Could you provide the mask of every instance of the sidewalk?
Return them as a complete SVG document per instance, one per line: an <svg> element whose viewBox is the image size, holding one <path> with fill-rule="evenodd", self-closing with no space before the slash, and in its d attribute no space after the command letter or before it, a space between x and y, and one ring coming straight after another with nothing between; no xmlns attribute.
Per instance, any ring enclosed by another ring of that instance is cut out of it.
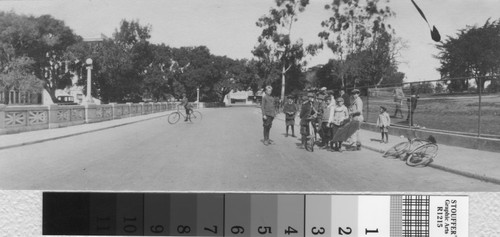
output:
<svg viewBox="0 0 500 237"><path fill-rule="evenodd" d="M438 154L428 166L437 169L489 182L500 184L500 154L493 152L477 150L445 145L440 145L438 140L437 142L439 149ZM375 151L381 153L398 143L408 141L407 138L394 136L389 136L389 143L380 143L381 135L378 133L366 130L361 130L361 140L363 148ZM383 160L382 156L379 157Z"/></svg>
<svg viewBox="0 0 500 237"><path fill-rule="evenodd" d="M491 152L445 145L440 145L438 139L438 154L434 159L434 161L424 168L433 168L480 180L497 184L500 184L500 153ZM409 141L404 137L399 137L390 135L389 139L389 143L380 143L381 135L380 133L370 131L362 129L360 136L362 148L371 150L380 153L380 155L373 155L373 159L384 159L381 154L387 150L394 145L402 142ZM284 113L276 115L276 119L284 120ZM296 126L298 126L299 119L295 118ZM406 165L403 161L400 165Z"/></svg>
<svg viewBox="0 0 500 237"><path fill-rule="evenodd" d="M167 111L163 112L155 113L144 115L131 117L100 122L94 123L77 125L61 128L37 130L37 131L26 132L11 134L0 135L0 150L48 141L69 137L92 132L113 128L130 124L161 117L169 114L174 111ZM165 122L167 122L165 116Z"/></svg>

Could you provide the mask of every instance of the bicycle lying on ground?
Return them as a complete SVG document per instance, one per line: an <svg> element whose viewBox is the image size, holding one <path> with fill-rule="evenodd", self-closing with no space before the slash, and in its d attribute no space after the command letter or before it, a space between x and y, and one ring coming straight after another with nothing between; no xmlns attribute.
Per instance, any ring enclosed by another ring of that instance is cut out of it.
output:
<svg viewBox="0 0 500 237"><path fill-rule="evenodd" d="M410 139L408 137L408 141L397 144L385 151L383 155L384 158L389 158L405 160L407 165L412 166L425 166L432 162L436 156L438 151L438 146L436 140L433 136L430 136L426 139L422 139L418 138Z"/></svg>
<svg viewBox="0 0 500 237"><path fill-rule="evenodd" d="M190 109L190 113L187 115L185 115L180 109L178 105L177 107L177 111L172 113L168 116L168 121L170 124L174 124L178 122L182 116L185 120L187 120L191 122L198 122L202 120L202 116L201 112Z"/></svg>

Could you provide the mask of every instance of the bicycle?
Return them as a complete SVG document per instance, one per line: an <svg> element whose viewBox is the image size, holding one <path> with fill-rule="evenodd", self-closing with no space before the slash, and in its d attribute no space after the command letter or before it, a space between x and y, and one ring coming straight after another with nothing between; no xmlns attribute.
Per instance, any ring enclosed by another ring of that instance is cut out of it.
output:
<svg viewBox="0 0 500 237"><path fill-rule="evenodd" d="M415 166L425 166L432 162L437 155L438 150L438 146L436 140L433 136L430 136L426 139L422 139L418 138L410 139L408 137L408 141L397 144L385 151L383 155L384 158L391 158L395 159L398 158L405 161L407 165L414 167Z"/></svg>
<svg viewBox="0 0 500 237"><path fill-rule="evenodd" d="M312 152L314 151L314 147L316 143L316 122L315 124L314 120L312 120L308 122L308 124L310 133L311 134L307 136L305 147L306 150Z"/></svg>
<svg viewBox="0 0 500 237"><path fill-rule="evenodd" d="M197 111L194 111L191 107L190 111L191 112L187 115L181 112L181 111L178 105L177 107L177 111L172 113L168 116L168 121L170 124L174 124L178 122L180 119L182 117L190 121L191 122L198 122L202 120L202 116L201 112Z"/></svg>

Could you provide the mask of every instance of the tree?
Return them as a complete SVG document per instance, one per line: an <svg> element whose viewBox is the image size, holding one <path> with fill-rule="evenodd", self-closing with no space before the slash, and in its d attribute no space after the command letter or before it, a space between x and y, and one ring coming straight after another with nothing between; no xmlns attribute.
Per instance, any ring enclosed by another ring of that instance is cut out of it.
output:
<svg viewBox="0 0 500 237"><path fill-rule="evenodd" d="M242 60L241 62L245 64L246 73L245 73L243 78L243 82L242 82L246 88L250 88L254 95L266 84L267 84L264 79L266 78L263 75L266 70L261 69L266 64L264 64L257 60L253 59L249 60Z"/></svg>
<svg viewBox="0 0 500 237"><path fill-rule="evenodd" d="M468 79L472 77L476 80L477 90L483 90L485 82L490 80L484 77L500 73L500 19L492 22L488 19L482 27L470 26L459 31L456 37L449 37L443 42L436 46L440 51L437 57L440 60L441 66L438 70L441 74L443 80L456 77L463 77L463 80L453 80L449 85L449 89L455 91L465 91L468 87Z"/></svg>
<svg viewBox="0 0 500 237"><path fill-rule="evenodd" d="M366 50L362 51L362 59L357 71L361 73L359 76L361 80L360 85L375 85L379 86L385 84L398 84L402 82L404 74L398 72L397 57L399 50L400 45L401 39L394 40L394 32L391 33L387 32L381 32L373 40ZM402 76L393 77L397 74Z"/></svg>
<svg viewBox="0 0 500 237"><path fill-rule="evenodd" d="M260 88L266 85L269 85L280 78L281 72L279 63L276 59L274 54L272 52L272 48L265 42L261 42L256 46L252 52L257 59L252 65L255 69L259 79L258 83ZM274 95L279 95L276 90L272 90Z"/></svg>
<svg viewBox="0 0 500 237"><path fill-rule="evenodd" d="M172 65L172 51L170 47L160 44L162 45L151 45L153 54L153 58L151 63L146 69L142 88L144 97L152 99L156 101L162 101L169 100L173 95L173 89L169 82L169 78L172 72L171 69L173 70Z"/></svg>
<svg viewBox="0 0 500 237"><path fill-rule="evenodd" d="M195 100L198 88L199 88L204 99L214 99L218 97L213 92L213 86L216 82L217 78L214 77L212 69L213 65L212 55L206 46L198 46L196 47L182 47L178 49L173 49L173 61L172 68L173 72L172 77L173 81L177 86L174 90L175 97L180 98L182 93L186 93L189 100Z"/></svg>
<svg viewBox="0 0 500 237"><path fill-rule="evenodd" d="M412 92L413 90L415 94L430 94L434 93L435 89L436 86L431 82L421 82L419 83L411 83L412 88Z"/></svg>
<svg viewBox="0 0 500 237"><path fill-rule="evenodd" d="M436 85L434 89L436 93L444 93L446 90L444 85L442 84L444 83L439 82L437 83L436 84Z"/></svg>
<svg viewBox="0 0 500 237"><path fill-rule="evenodd" d="M53 18L49 15L43 15L38 17L18 15L14 13L8 13L0 12L0 43L2 49L0 51L0 62L3 67L17 58L22 57L30 57L33 61L33 73L36 77L44 82L42 86L47 90L53 101L56 101L55 94L55 90L66 87L70 81L66 64L60 59L67 47L81 40L81 37L75 35L69 27L65 26L64 22Z"/></svg>
<svg viewBox="0 0 500 237"><path fill-rule="evenodd" d="M365 49L351 54L347 56L344 65L348 65L347 70L345 73L345 78L355 82L353 86L369 86L373 85L377 86L393 84L400 84L403 82L404 74L398 71L396 55L392 46L398 44L392 41L392 36L388 34L381 34Z"/></svg>
<svg viewBox="0 0 500 237"><path fill-rule="evenodd" d="M243 89L242 87L240 75L244 73L244 68L236 61L226 57L216 56L214 58L213 69L213 81L215 82L213 86L213 90L217 95L218 101L223 102L225 96L232 91Z"/></svg>
<svg viewBox="0 0 500 237"><path fill-rule="evenodd" d="M333 11L333 16L321 23L325 30L318 35L332 51L340 63L339 68L339 75L342 89L348 85L346 78L346 74L349 70L353 72L352 66L354 61L347 61L348 57L355 54L362 54L363 51L368 50L370 46L381 46L375 41L391 30L390 24L386 24L386 20L394 14L388 6L383 7L379 7L379 0L333 0L331 4L325 6L325 9ZM355 86L356 75L351 75L350 82L350 86ZM379 53L384 51L378 51Z"/></svg>
<svg viewBox="0 0 500 237"><path fill-rule="evenodd" d="M293 24L298 20L298 14L304 11L310 0L276 0L276 7L271 9L268 14L261 17L257 22L257 26L263 29L261 34L258 39L258 44L252 52L263 64L265 80L273 82L276 78L268 78L277 72L275 68L278 64L281 68L281 100L284 101L285 89L286 84L285 75L292 67L300 65L306 53L306 49L303 44L302 40L300 39L292 43L292 38L291 36ZM314 54L314 46L308 46L309 52Z"/></svg>
<svg viewBox="0 0 500 237"><path fill-rule="evenodd" d="M37 78L33 75L33 69L34 61L27 57L19 57L17 58L12 58L9 62L5 64L3 69L0 73L0 89L6 94L13 89L29 93L40 93L43 89L43 85L42 81ZM6 104L10 101L6 100Z"/></svg>
<svg viewBox="0 0 500 237"><path fill-rule="evenodd" d="M339 60L330 59L329 62L317 70L316 75L318 84L317 85L318 87L337 88L341 88L342 84L340 77L341 76L337 73L340 72L340 64L341 64Z"/></svg>
<svg viewBox="0 0 500 237"><path fill-rule="evenodd" d="M87 42L80 42L70 47L66 52L63 58L71 63L72 71L81 76L78 85L86 85L86 80L85 59L89 58L93 58L92 83L92 94L101 99L104 103L111 102L126 102L130 101L134 102L142 100L143 96L144 84L143 82L147 76L148 68L153 62L154 55L149 41L151 28L150 26L142 26L136 21L121 20L119 29L116 30L112 38L106 38L101 42L96 44Z"/></svg>

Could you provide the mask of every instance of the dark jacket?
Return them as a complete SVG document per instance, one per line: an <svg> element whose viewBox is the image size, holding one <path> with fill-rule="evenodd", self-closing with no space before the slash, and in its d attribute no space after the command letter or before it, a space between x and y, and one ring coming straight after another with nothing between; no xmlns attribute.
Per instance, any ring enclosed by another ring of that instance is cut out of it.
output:
<svg viewBox="0 0 500 237"><path fill-rule="evenodd" d="M261 110L262 108L262 115L271 116L271 117L275 117L276 109L275 110L274 98L266 94L262 97Z"/></svg>
<svg viewBox="0 0 500 237"><path fill-rule="evenodd" d="M349 95L346 93L345 93L340 97L344 100L344 104L346 107L350 107L351 103L350 99L350 95Z"/></svg>
<svg viewBox="0 0 500 237"><path fill-rule="evenodd" d="M294 118L297 111L295 104L291 103L286 103L284 106L283 111L285 114L287 119L289 119Z"/></svg>
<svg viewBox="0 0 500 237"><path fill-rule="evenodd" d="M300 125L307 125L310 120L309 117L315 113L312 106L311 102L307 102L303 104L302 103L300 114L299 116L301 120L300 123Z"/></svg>
<svg viewBox="0 0 500 237"><path fill-rule="evenodd" d="M408 98L407 99L408 108L409 108L413 111L415 110L417 106L417 102L419 97L417 96L410 96L412 97Z"/></svg>

